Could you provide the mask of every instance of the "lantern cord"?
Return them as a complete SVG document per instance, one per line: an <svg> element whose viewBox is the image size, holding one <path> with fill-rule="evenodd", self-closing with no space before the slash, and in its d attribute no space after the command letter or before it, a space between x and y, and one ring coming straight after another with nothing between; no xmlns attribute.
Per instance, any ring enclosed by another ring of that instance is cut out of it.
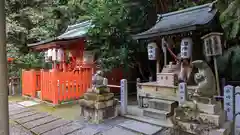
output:
<svg viewBox="0 0 240 135"><path fill-rule="evenodd" d="M167 49L175 60L177 63L179 60L177 57L167 45L166 47Z"/></svg>

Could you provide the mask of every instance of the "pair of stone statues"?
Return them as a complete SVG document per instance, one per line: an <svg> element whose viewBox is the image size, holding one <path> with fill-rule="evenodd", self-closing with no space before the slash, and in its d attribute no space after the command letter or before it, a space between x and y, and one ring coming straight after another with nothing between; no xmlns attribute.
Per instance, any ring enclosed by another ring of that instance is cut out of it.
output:
<svg viewBox="0 0 240 135"><path fill-rule="evenodd" d="M216 83L214 75L211 69L205 61L201 60L197 60L192 62L192 66L196 67L198 70L198 72L194 74L194 79L198 86L197 87L194 93L194 96L211 97L215 94L216 94ZM93 75L92 82L92 90L94 91L98 91L102 88L105 88L106 86L106 84L104 84L104 80L103 73L100 69L99 72L98 70L94 76ZM179 75L184 74L181 72L187 69L182 69ZM189 68L188 66L187 68Z"/></svg>

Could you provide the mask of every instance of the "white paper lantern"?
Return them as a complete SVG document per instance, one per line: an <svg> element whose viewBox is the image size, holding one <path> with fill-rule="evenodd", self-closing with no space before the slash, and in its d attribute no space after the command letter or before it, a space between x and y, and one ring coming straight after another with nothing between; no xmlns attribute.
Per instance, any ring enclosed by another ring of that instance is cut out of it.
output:
<svg viewBox="0 0 240 135"><path fill-rule="evenodd" d="M156 43L152 42L153 43L149 43L148 46L148 56L149 60L156 60L157 58L157 48L158 48Z"/></svg>
<svg viewBox="0 0 240 135"><path fill-rule="evenodd" d="M167 51L167 43L163 37L162 40L162 49L165 54Z"/></svg>
<svg viewBox="0 0 240 135"><path fill-rule="evenodd" d="M57 53L55 48L53 49L52 50L52 61L56 61L57 59Z"/></svg>
<svg viewBox="0 0 240 135"><path fill-rule="evenodd" d="M45 62L49 62L48 51L45 51L44 54Z"/></svg>
<svg viewBox="0 0 240 135"><path fill-rule="evenodd" d="M47 54L48 58L52 57L52 49L48 49L48 50Z"/></svg>
<svg viewBox="0 0 240 135"><path fill-rule="evenodd" d="M193 43L191 38L183 38L181 42L181 58L190 58L192 54L192 47Z"/></svg>
<svg viewBox="0 0 240 135"><path fill-rule="evenodd" d="M64 51L62 49L58 49L57 52L57 61L62 62L60 61L64 61L63 60Z"/></svg>
<svg viewBox="0 0 240 135"><path fill-rule="evenodd" d="M83 59L84 63L93 63L94 62L94 58L95 54L93 51L84 51L83 54Z"/></svg>

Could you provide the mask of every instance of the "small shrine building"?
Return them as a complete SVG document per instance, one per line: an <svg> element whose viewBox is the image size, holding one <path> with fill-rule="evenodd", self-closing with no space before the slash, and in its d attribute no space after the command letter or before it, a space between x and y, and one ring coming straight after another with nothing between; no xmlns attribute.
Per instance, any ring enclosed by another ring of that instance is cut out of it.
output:
<svg viewBox="0 0 240 135"><path fill-rule="evenodd" d="M143 41L147 43L148 55L149 60L153 60L156 61L156 80L151 82L139 83L137 85L137 93L138 107L136 112L131 110L130 114L126 116L141 121L173 129L173 134L188 134L188 133L196 135L229 135L233 126L231 124L231 120L226 118L226 112L230 114L225 104L223 106L221 102L216 100L216 97L221 97L222 93L219 92L218 73L216 63L216 56L221 55L222 53L223 44L221 40L222 30L219 20L218 10L215 7L215 2L206 4L159 15L158 20L154 26L146 31L135 35L132 37L140 42Z"/></svg>
<svg viewBox="0 0 240 135"><path fill-rule="evenodd" d="M177 64L181 58L186 58L190 62L196 60L201 60L208 61L209 57L204 56L204 49L203 40L201 40L201 37L211 32L216 31L222 31L220 24L218 20L218 13L212 2L208 4L202 5L160 15L157 22L153 27L146 31L133 36L134 39L139 40L139 42L144 41L148 43L149 60L155 60L157 69L156 74L156 82L138 83L139 99L145 98L156 98L165 99L176 100L177 95L178 81L178 76L181 69L180 65ZM190 90L194 89L196 85L193 80L193 76L190 74L188 81L188 86ZM183 47L182 45L185 41L190 45ZM140 99L139 102L140 106L144 105L143 104ZM141 95L141 93L145 93L145 96ZM192 70L188 72L191 74Z"/></svg>
<svg viewBox="0 0 240 135"><path fill-rule="evenodd" d="M94 72L96 66L94 62L94 53L90 51L85 51L84 49L86 36L88 29L92 26L90 21L87 21L74 25L69 26L65 32L61 35L55 38L50 39L36 43L27 45L33 51L44 52L45 56L45 62L51 64L53 68L48 69L34 70L34 69L22 71L22 95L27 96L34 98L39 98L44 101L47 101L55 105L66 101L79 99L87 90L91 85L91 79Z"/></svg>

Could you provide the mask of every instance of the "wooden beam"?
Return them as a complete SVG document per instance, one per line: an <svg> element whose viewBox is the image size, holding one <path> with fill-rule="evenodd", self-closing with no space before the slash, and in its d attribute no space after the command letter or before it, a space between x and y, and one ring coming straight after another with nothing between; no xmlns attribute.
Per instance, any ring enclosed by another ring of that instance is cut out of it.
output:
<svg viewBox="0 0 240 135"><path fill-rule="evenodd" d="M69 46L76 45L75 43L79 42L80 41L85 39L81 38L77 38L79 39L68 40L56 41L44 44L42 44L30 47L32 49L36 51L47 50L45 49L54 48L69 48Z"/></svg>

